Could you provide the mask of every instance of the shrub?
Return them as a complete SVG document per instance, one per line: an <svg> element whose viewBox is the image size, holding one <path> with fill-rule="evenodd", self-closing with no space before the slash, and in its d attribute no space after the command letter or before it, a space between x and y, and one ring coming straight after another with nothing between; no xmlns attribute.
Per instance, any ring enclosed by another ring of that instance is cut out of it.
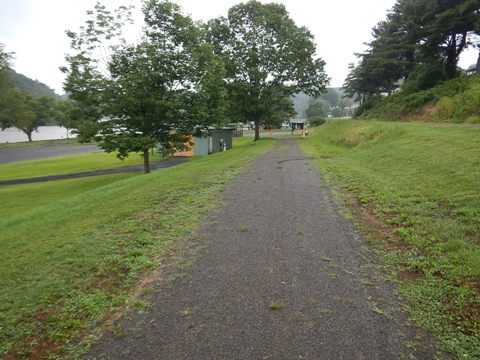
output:
<svg viewBox="0 0 480 360"><path fill-rule="evenodd" d="M314 127L319 126L325 123L327 121L323 118L319 117L315 117L307 120L309 121L308 122L309 126Z"/></svg>
<svg viewBox="0 0 480 360"><path fill-rule="evenodd" d="M438 102L436 107L435 116L436 116L442 120L446 120L452 118L455 112L455 106L454 102L451 98L447 97L442 97Z"/></svg>
<svg viewBox="0 0 480 360"><path fill-rule="evenodd" d="M451 122L469 122L476 121L471 118L480 117L480 76L466 76L444 82L432 88L415 92L410 92L403 89L399 92L385 98L374 97L368 100L357 109L356 116L361 114L363 118L373 118L385 120L399 120L415 118L419 116L424 120L434 120L438 119ZM433 113L423 112L426 106L434 105L435 110Z"/></svg>

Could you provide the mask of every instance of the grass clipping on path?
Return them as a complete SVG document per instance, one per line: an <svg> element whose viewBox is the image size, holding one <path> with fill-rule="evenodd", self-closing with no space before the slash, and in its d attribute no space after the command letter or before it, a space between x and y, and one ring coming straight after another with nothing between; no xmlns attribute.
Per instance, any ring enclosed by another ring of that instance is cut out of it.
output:
<svg viewBox="0 0 480 360"><path fill-rule="evenodd" d="M148 175L129 178L50 204L44 205L0 221L0 290L0 355L27 356L34 354L45 359L51 353L61 353L67 341L84 333L86 329L99 324L107 313L123 305L131 293L133 285L150 270L159 266L158 255L197 227L206 211L212 207L219 192L230 179L237 174L257 155L269 149L273 141L265 140L254 143L249 138L236 141L234 150L199 159L194 159L185 164L155 172Z"/></svg>
<svg viewBox="0 0 480 360"><path fill-rule="evenodd" d="M480 129L453 128L439 125L358 121L331 122L317 130L303 144L305 151L314 157L328 180L338 188L343 198L355 211L359 222L374 241L399 281L398 289L409 301L409 314L412 319L435 334L444 348L463 359L480 359L480 188Z"/></svg>

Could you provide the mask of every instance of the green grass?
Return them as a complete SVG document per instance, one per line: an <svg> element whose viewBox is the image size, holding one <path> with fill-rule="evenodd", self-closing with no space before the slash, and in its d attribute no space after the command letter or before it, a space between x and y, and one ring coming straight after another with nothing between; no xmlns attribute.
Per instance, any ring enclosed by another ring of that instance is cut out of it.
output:
<svg viewBox="0 0 480 360"><path fill-rule="evenodd" d="M233 150L203 158L197 158L179 166L121 180L56 201L41 205L0 220L0 289L0 353L25 357L36 351L36 356L46 358L53 352L63 359L73 356L65 346L68 340L79 337L89 329L101 326L103 318L117 308L124 306L139 280L153 271L175 244L196 229L207 210L212 208L220 190L256 156L270 148L274 141L268 140L253 143L251 139L236 140Z"/></svg>
<svg viewBox="0 0 480 360"><path fill-rule="evenodd" d="M118 174L75 179L64 180L27 184L0 186L0 196L2 205L0 208L0 219L4 220L9 217L28 211L36 207L55 202L96 188L101 187L124 178L140 175L142 173L127 173L123 174Z"/></svg>
<svg viewBox="0 0 480 360"><path fill-rule="evenodd" d="M76 139L72 138L73 139L67 139L45 140L38 140L30 142L24 142L4 143L0 143L0 149L9 148L23 147L40 146L44 146L67 145L81 145Z"/></svg>
<svg viewBox="0 0 480 360"><path fill-rule="evenodd" d="M269 309L274 310L282 310L284 307L285 306L281 303L277 301L273 301L268 305Z"/></svg>
<svg viewBox="0 0 480 360"><path fill-rule="evenodd" d="M358 219L372 239L376 243L386 262L394 272L408 272L415 275L415 281L400 281L398 288L402 295L409 299L409 312L412 319L437 335L442 346L463 359L480 359L480 143L480 130L426 124L356 121L329 122L321 128L315 130L309 138L302 142L305 151L313 156L329 182L335 185L349 205L363 209ZM378 223L370 220L377 219Z"/></svg>
<svg viewBox="0 0 480 360"><path fill-rule="evenodd" d="M0 164L0 180L5 180L56 175L96 170L102 170L134 165L143 164L143 157L137 154L132 154L124 160L118 159L114 153L96 152L91 153L58 157L36 160L18 162L12 163ZM161 160L161 155L154 155L150 161Z"/></svg>

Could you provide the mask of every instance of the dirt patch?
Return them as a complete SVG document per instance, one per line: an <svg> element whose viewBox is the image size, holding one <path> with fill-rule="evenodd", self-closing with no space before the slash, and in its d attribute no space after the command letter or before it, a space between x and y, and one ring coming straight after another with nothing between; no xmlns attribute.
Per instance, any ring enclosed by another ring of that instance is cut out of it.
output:
<svg viewBox="0 0 480 360"><path fill-rule="evenodd" d="M419 282L422 278L423 276L420 272L416 271L402 271L397 273L397 280L403 282L410 282L415 283Z"/></svg>
<svg viewBox="0 0 480 360"><path fill-rule="evenodd" d="M478 281L468 281L467 283L479 296L480 294L480 280L476 280Z"/></svg>
<svg viewBox="0 0 480 360"><path fill-rule="evenodd" d="M36 360L47 359L50 354L54 354L60 349L61 344L48 337L39 338L28 338L24 339L16 344L2 359L5 360L13 360L22 359L26 358L32 360Z"/></svg>
<svg viewBox="0 0 480 360"><path fill-rule="evenodd" d="M455 315L452 319L456 329L464 334L468 336L473 336L477 335L480 331L480 306L472 301L470 301L464 304L459 304L453 300L447 301L447 306L450 312ZM471 324L477 324L472 327Z"/></svg>
<svg viewBox="0 0 480 360"><path fill-rule="evenodd" d="M376 239L385 242L389 248L401 251L405 251L409 249L409 245L404 241L403 241L399 235L394 232L395 227L388 225L385 221L388 219L380 219L375 214L375 202L362 203L359 196L350 193L345 196L345 203L353 212L361 227L364 229Z"/></svg>

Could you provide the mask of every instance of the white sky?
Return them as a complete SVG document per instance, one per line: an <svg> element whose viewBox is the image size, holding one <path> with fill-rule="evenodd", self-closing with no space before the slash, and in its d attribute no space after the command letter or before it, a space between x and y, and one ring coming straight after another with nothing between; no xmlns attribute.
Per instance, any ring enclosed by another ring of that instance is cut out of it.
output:
<svg viewBox="0 0 480 360"><path fill-rule="evenodd" d="M14 67L16 71L46 84L55 89L59 94L63 93L62 84L64 78L58 67L65 64L64 55L69 52L69 43L65 33L67 29L75 31L86 21L86 11L92 9L97 0L0 0L0 42L5 44L8 51L15 52ZM316 38L318 55L326 61L328 75L332 78L330 86L341 86L346 75L348 63L355 61L354 53L364 51L363 43L371 40L371 28L379 21L384 19L387 11L393 6L396 0L371 0L367 1L351 0L316 0L276 0L285 5L297 24L309 28ZM238 0L177 0L185 12L190 14L195 20L206 20L227 14L227 10L233 5L242 2ZM141 0L104 0L99 1L111 9L126 4L135 4L137 8L141 7ZM476 62L478 52L471 50L462 55L460 65L465 68Z"/></svg>

